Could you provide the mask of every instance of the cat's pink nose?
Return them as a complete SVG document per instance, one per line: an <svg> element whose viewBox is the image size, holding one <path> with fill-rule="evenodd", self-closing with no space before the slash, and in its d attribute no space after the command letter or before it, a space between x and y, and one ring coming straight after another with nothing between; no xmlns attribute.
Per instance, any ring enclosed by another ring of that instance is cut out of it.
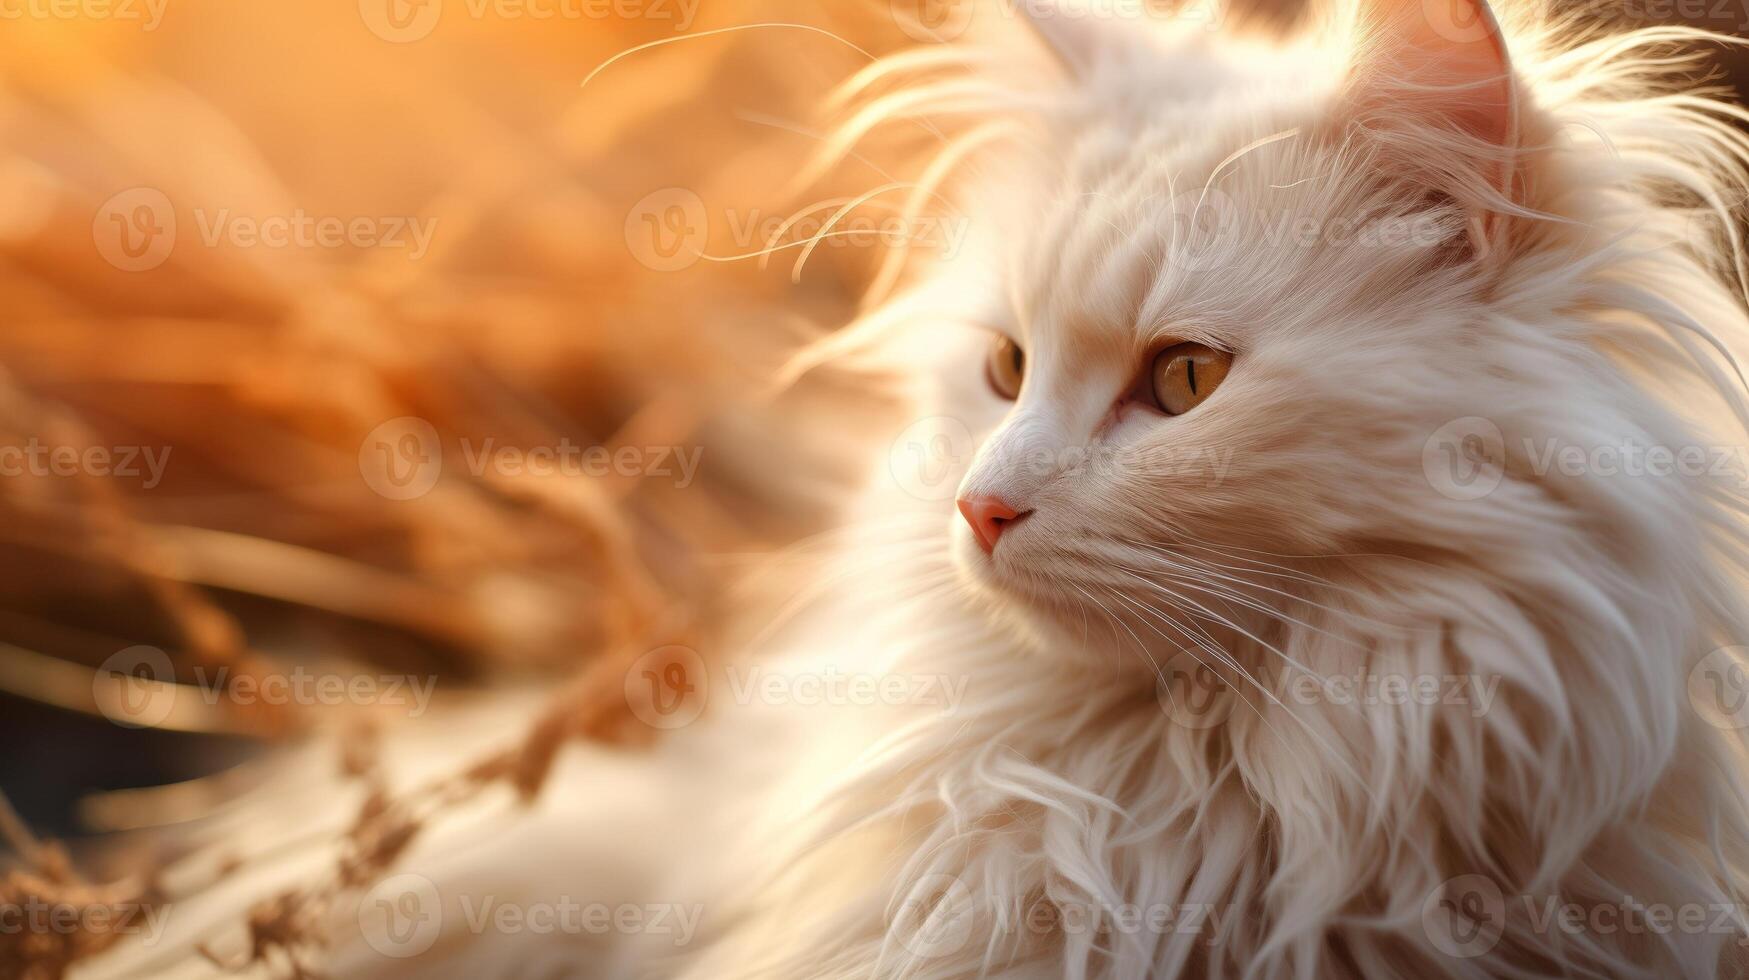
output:
<svg viewBox="0 0 1749 980"><path fill-rule="evenodd" d="M1030 512L1020 512L998 497L987 495L974 495L958 500L958 507L986 553L992 553L1000 536L1007 527Z"/></svg>

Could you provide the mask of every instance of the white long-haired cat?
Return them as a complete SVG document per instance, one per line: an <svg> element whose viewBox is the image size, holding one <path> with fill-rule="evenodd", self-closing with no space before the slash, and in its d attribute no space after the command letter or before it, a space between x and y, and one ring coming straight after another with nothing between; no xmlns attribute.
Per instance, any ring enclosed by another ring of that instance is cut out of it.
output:
<svg viewBox="0 0 1749 980"><path fill-rule="evenodd" d="M1732 218L1749 157L1737 109L1691 92L1693 32L1663 27L1604 37L1531 10L1488 11L1479 0L1364 0L1289 43L1229 37L1203 8L1174 22L1115 19L1035 1L1018 6L1038 35L935 46L878 63L851 83L859 103L840 148L879 124L968 119L924 181L952 188L977 247L930 265L825 349L905 365L918 418L849 520L861 528L763 673L711 684L712 711L643 758L570 758L537 811L494 832L432 839L405 862L441 899L440 938L396 950L363 940L338 951L333 973L373 977L1417 977L1738 975L1749 966L1742 893L1749 860L1741 707L1746 502L1731 425L1748 420L1730 351L1746 328ZM486 900L523 907L558 897L697 918L689 929L516 930L478 915Z"/></svg>

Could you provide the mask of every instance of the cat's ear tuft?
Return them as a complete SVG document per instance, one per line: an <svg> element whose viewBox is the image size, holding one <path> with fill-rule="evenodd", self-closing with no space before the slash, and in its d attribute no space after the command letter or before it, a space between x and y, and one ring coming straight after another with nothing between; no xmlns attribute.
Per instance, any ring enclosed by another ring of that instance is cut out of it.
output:
<svg viewBox="0 0 1749 980"><path fill-rule="evenodd" d="M1374 58L1384 59L1406 85L1426 89L1428 107L1445 112L1450 120L1465 131L1492 144L1504 146L1515 143L1518 111L1516 88L1504 36L1486 0L1361 0L1364 22L1375 39Z"/></svg>
<svg viewBox="0 0 1749 980"><path fill-rule="evenodd" d="M1422 132L1455 134L1459 139L1448 152L1432 146L1426 148L1432 156L1449 161L1466 158L1485 185L1511 199L1519 137L1519 95L1504 34L1486 0L1358 0L1365 55L1360 86L1371 96L1373 121L1409 121Z"/></svg>

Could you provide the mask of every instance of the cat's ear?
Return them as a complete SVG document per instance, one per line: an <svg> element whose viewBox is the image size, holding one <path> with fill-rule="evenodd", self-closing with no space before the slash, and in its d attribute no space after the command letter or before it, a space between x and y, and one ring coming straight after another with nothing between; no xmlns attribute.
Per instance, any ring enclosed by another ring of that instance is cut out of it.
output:
<svg viewBox="0 0 1749 980"><path fill-rule="evenodd" d="M1486 0L1361 0L1363 24L1374 36L1373 58L1385 59L1404 83L1426 87L1428 96L1422 108L1442 112L1462 130L1496 145L1511 145L1517 138L1518 97L1504 36Z"/></svg>
<svg viewBox="0 0 1749 980"><path fill-rule="evenodd" d="M1468 138L1475 152L1455 155L1472 163L1486 184L1511 199L1519 137L1519 94L1503 32L1486 0L1358 0L1366 56L1359 85L1374 98L1375 117L1391 116L1412 121L1428 133L1450 132Z"/></svg>

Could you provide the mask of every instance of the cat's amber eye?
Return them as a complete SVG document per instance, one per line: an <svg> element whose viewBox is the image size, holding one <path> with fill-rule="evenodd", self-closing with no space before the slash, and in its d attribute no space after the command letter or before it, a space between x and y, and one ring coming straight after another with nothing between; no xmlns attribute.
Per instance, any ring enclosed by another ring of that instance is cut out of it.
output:
<svg viewBox="0 0 1749 980"><path fill-rule="evenodd" d="M1230 353L1195 343L1183 343L1164 350L1157 356L1152 369L1152 387L1157 406L1168 415L1181 415L1195 408L1210 396L1228 375L1233 359Z"/></svg>
<svg viewBox="0 0 1749 980"><path fill-rule="evenodd" d="M997 335L992 344L987 361L987 376L990 384L997 394L1006 399L1013 400L1018 397L1023 383L1025 362L1024 352L1015 342L1005 336Z"/></svg>

